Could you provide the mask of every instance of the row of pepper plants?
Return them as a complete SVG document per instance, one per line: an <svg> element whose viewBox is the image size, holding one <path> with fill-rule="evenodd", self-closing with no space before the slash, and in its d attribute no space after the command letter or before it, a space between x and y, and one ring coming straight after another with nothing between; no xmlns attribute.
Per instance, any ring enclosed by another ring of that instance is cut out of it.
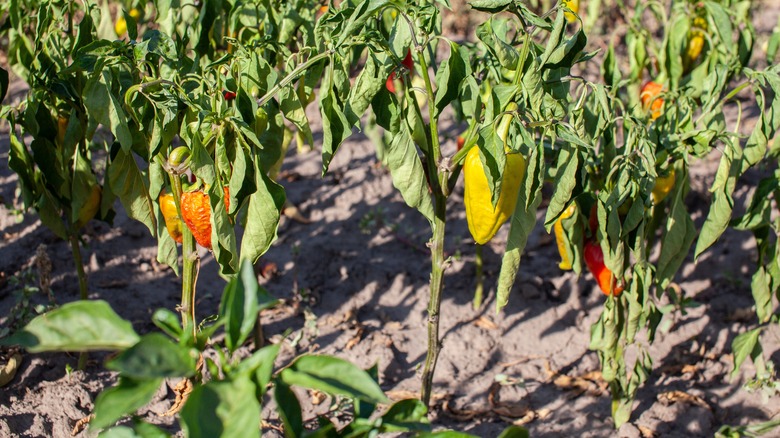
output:
<svg viewBox="0 0 780 438"><path fill-rule="evenodd" d="M664 315L684 308L687 302L672 282L692 250L696 259L729 227L754 232L760 259L752 285L759 325L734 339L735 371L749 356L756 366L755 386L774 385L772 364L762 357L759 332L777 320L773 302L780 286L777 246L778 223L771 204L778 193L777 148L769 144L780 124L780 75L774 61L779 35L769 40L766 69L748 66L756 36L750 20L750 2L729 0L616 3L627 23L622 45L590 53L576 0L558 3L543 12L519 0L473 0L470 7L483 13L474 41L459 43L442 34L442 11L448 1L348 0L325 6L312 0L238 2L212 0L127 2L113 15L109 3L14 0L0 6L11 69L31 87L21 105L1 107L12 128L9 166L18 174L23 205L36 209L43 224L71 244L83 299L46 313L2 343L19 345L32 352L112 350L120 353L105 364L120 374L119 384L98 396L92 428L103 429L148 403L165 377L184 377L195 386L179 413L187 436L226 436L260 429L260 406L270 383L286 436L361 436L381 432L430 430L426 417L440 348L439 321L447 260L444 248L448 211L463 208L477 248L491 240L505 221L510 223L496 289L497 311L507 305L528 237L535 227L545 184L551 186L543 226L556 234L562 269L589 270L606 296L601 316L592 328L590 348L598 352L605 381L609 382L616 428L629 420L635 394L653 368L648 348ZM290 143L314 144L305 109L316 100L322 119L322 171L324 175L340 146L355 130L365 129L405 202L425 217L431 228L428 351L423 368L420 401L404 400L376 414L376 405L388 402L376 381L376 369L365 372L338 358L304 355L274 372L279 345L264 347L242 361L234 353L254 332L259 311L276 303L255 280L251 266L273 243L286 196L274 179ZM86 300L89 290L80 255L79 230L92 217L110 222L117 197L130 217L143 223L158 242L158 258L183 278L179 314L161 308L152 320L164 332L140 336L102 300ZM292 384L351 399L354 421L343 427L323 418L316 430L306 430ZM721 156L706 220L698 231L686 206L690 164L713 153ZM211 250L221 275L228 281L217 316L197 320L195 300L199 261L196 244ZM738 177L755 166L765 175L741 217L732 218ZM466 125L456 153L445 154L442 121L453 117ZM753 92L758 112L756 125L747 136L740 133L742 109L738 96ZM726 105L738 107L738 121L730 127L722 112ZM464 174L464 206L450 200ZM138 420L132 427L139 436L153 436L149 425ZM664 28L660 38L645 27L647 20L656 20ZM210 338L222 328L225 345L214 345ZM594 57L601 61L600 78L591 75ZM121 426L104 430L105 437L127 432ZM204 359L201 353L211 347L220 360ZM216 412L220 421L207 423L204 412ZM509 428L504 436L522 435L520 428ZM0 90L7 91L7 74L2 74Z"/></svg>

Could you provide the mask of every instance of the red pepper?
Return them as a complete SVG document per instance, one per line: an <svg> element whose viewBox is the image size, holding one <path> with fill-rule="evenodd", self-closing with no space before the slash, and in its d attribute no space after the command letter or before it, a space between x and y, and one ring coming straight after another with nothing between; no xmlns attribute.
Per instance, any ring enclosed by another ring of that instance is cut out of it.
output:
<svg viewBox="0 0 780 438"><path fill-rule="evenodd" d="M228 90L224 90L223 92L223 96L226 101L231 101L235 99L236 97L236 93Z"/></svg>
<svg viewBox="0 0 780 438"><path fill-rule="evenodd" d="M409 48L405 57L401 63L410 73L413 71L413 60L411 50ZM395 92L394 80L400 76L394 71L390 73L386 82L386 89L392 93L396 93Z"/></svg>
<svg viewBox="0 0 780 438"><path fill-rule="evenodd" d="M603 293L608 296L610 295L617 296L623 291L623 287L616 285L613 290L612 283L614 276L612 272L605 266L603 252L599 243L593 240L588 240L584 246L584 256L585 262L589 270L596 279Z"/></svg>
<svg viewBox="0 0 780 438"><path fill-rule="evenodd" d="M457 151L460 151L463 147L465 143L466 138L462 136L458 136L457 141Z"/></svg>

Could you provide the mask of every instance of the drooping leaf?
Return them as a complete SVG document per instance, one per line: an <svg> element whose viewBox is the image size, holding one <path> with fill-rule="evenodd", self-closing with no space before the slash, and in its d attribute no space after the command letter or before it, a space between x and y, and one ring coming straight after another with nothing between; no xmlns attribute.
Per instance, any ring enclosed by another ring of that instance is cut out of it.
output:
<svg viewBox="0 0 780 438"><path fill-rule="evenodd" d="M240 377L232 381L213 381L197 387L191 392L180 414L182 426L186 436L193 438L221 438L244 437L249 438L261 436L261 407L255 396L255 390L254 383L247 377Z"/></svg>
<svg viewBox="0 0 780 438"><path fill-rule="evenodd" d="M250 196L247 212L246 228L243 235L240 250L240 257L255 263L260 256L266 252L275 239L281 212L285 202L285 194L284 189L269 178L257 167L255 173L257 191Z"/></svg>
<svg viewBox="0 0 780 438"><path fill-rule="evenodd" d="M51 351L80 351L123 350L136 344L140 339L133 329L131 324L117 315L106 301L99 300L71 302L37 317L13 335L0 341L4 345L18 345L33 353Z"/></svg>
<svg viewBox="0 0 780 438"><path fill-rule="evenodd" d="M304 355L297 359L280 373L280 377L285 383L311 389L315 389L333 395L342 395L375 403L387 403L387 398L379 386L368 373L349 362L335 357L318 355Z"/></svg>
<svg viewBox="0 0 780 438"><path fill-rule="evenodd" d="M196 366L197 356L194 351L173 342L161 333L151 333L143 336L139 342L116 357L106 363L106 367L119 372L124 376L136 379L148 379L170 377L188 377L194 375Z"/></svg>
<svg viewBox="0 0 780 438"><path fill-rule="evenodd" d="M123 417L131 414L148 403L159 389L163 378L142 379L136 380L121 376L119 382L116 386L102 392L96 399L93 413L95 417L90 421L90 428L101 429L111 425Z"/></svg>

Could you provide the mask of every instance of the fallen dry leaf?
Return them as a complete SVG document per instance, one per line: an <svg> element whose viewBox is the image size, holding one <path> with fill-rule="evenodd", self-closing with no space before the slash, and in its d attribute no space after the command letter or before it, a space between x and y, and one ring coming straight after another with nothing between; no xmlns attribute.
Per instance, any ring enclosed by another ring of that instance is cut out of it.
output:
<svg viewBox="0 0 780 438"><path fill-rule="evenodd" d="M656 436L656 432L653 430L645 426L639 425L637 426L643 438L653 438Z"/></svg>
<svg viewBox="0 0 780 438"><path fill-rule="evenodd" d="M449 400L445 400L443 404L443 410L447 416L457 421L463 421L461 422L469 421L476 417L485 415L491 412L488 410L483 410L461 409L456 408L451 406Z"/></svg>
<svg viewBox="0 0 780 438"><path fill-rule="evenodd" d="M268 279L278 274L278 268L276 264L272 262L261 262L257 269L260 276L265 279Z"/></svg>
<svg viewBox="0 0 780 438"><path fill-rule="evenodd" d="M77 421L74 426L71 432L71 436L75 436L85 430L88 425L94 417L94 414L91 414Z"/></svg>
<svg viewBox="0 0 780 438"><path fill-rule="evenodd" d="M0 370L0 388L6 385L12 381L20 365L21 365L22 357L19 353L14 353L9 359L7 363Z"/></svg>
<svg viewBox="0 0 780 438"><path fill-rule="evenodd" d="M350 350L359 343L362 339L363 335L365 331L365 327L361 325L357 328L355 335L346 343L345 348L346 350Z"/></svg>
<svg viewBox="0 0 780 438"><path fill-rule="evenodd" d="M303 216L299 209L295 205L287 204L283 209L282 214L287 217L297 222L304 224L309 224L313 221L307 217Z"/></svg>
<svg viewBox="0 0 780 438"><path fill-rule="evenodd" d="M495 330L499 328L500 327L487 317L483 315L483 316L479 317L474 323L475 326L489 330Z"/></svg>
<svg viewBox="0 0 780 438"><path fill-rule="evenodd" d="M666 404L670 404L680 402L687 403L700 406L708 409L712 409L709 405L705 400L700 397L687 393L683 391L676 390L662 393L657 396L658 400Z"/></svg>
<svg viewBox="0 0 780 438"><path fill-rule="evenodd" d="M172 416L179 412L182 408L193 388L192 382L188 379L183 379L174 387L175 399L173 404L169 410L160 416Z"/></svg>
<svg viewBox="0 0 780 438"><path fill-rule="evenodd" d="M323 392L316 390L311 390L310 392L310 396L312 404L316 406L319 405L326 400L328 396Z"/></svg>
<svg viewBox="0 0 780 438"><path fill-rule="evenodd" d="M420 393L407 390L394 390L386 392L387 397L394 401L398 401L406 399L420 399ZM431 400L432 404L442 400L447 399L449 395L437 393L433 393L431 396Z"/></svg>
<svg viewBox="0 0 780 438"><path fill-rule="evenodd" d="M545 361L544 367L548 375L548 381L552 381L555 386L561 389L574 391L572 397L577 397L582 394L586 393L591 396L601 396L606 392L608 385L603 379L600 371L591 371L579 376L569 376L552 370L549 361Z"/></svg>

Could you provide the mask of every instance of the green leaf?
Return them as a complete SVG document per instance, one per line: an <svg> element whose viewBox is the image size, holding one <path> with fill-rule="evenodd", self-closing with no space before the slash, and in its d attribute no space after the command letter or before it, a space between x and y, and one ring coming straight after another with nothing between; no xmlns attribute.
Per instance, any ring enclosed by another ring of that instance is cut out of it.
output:
<svg viewBox="0 0 780 438"><path fill-rule="evenodd" d="M264 347L254 353L249 357L241 361L236 367L231 375L241 375L249 377L255 383L258 394L258 400L264 394L267 386L271 380L275 360L280 350L281 344L272 344Z"/></svg>
<svg viewBox="0 0 780 438"><path fill-rule="evenodd" d="M319 102L323 125L322 166L322 175L325 175L336 151L341 144L351 133L351 124L342 110L339 102L333 88L333 67L331 67L329 74L327 74L320 92L320 97Z"/></svg>
<svg viewBox="0 0 780 438"><path fill-rule="evenodd" d="M346 112L351 120L358 122L380 90L384 88L388 73L384 66L377 58L375 54L370 52L364 67L356 79L354 87L351 88L347 103L348 106Z"/></svg>
<svg viewBox="0 0 780 438"><path fill-rule="evenodd" d="M175 343L161 333L152 333L143 336L139 342L105 364L108 369L118 371L124 376L136 379L148 379L168 377L188 377L194 375L198 354L184 346Z"/></svg>
<svg viewBox="0 0 780 438"><path fill-rule="evenodd" d="M397 402L390 406L382 416L382 433L395 432L418 431L430 431L431 429L427 416L427 408L421 401L413 399L405 399Z"/></svg>
<svg viewBox="0 0 780 438"><path fill-rule="evenodd" d="M696 237L696 228L686 208L684 201L685 192L684 187L687 183L687 172L677 172L677 180L675 184L673 201L662 240L661 252L657 264L656 278L662 289L666 289L687 256L693 241ZM661 208L664 206L660 205L655 208Z"/></svg>
<svg viewBox="0 0 780 438"><path fill-rule="evenodd" d="M740 163L742 157L741 150L736 142L731 141L726 145L725 152L721 159L712 188L713 198L708 215L701 229L695 250L695 260L713 244L718 240L727 227L731 218L734 202L732 197L741 168Z"/></svg>
<svg viewBox="0 0 780 438"><path fill-rule="evenodd" d="M213 381L197 387L190 394L180 414L182 426L186 436L190 438L221 438L244 437L248 438L261 436L261 407L255 396L255 385L246 377L240 377L232 381Z"/></svg>
<svg viewBox="0 0 780 438"><path fill-rule="evenodd" d="M251 262L244 258L241 264L240 270L237 276L232 277L223 292L219 312L220 316L224 319L225 329L225 344L231 354L246 340L251 333L257 320L259 308L258 303L258 295L260 287L255 276L254 270Z"/></svg>
<svg viewBox="0 0 780 438"><path fill-rule="evenodd" d="M143 175L138 167L132 152L122 150L118 150L108 166L108 178L112 192L116 194L130 217L141 222L149 229L151 234L155 236L156 224L154 209L154 204L148 193L148 188Z"/></svg>
<svg viewBox="0 0 780 438"><path fill-rule="evenodd" d="M257 191L250 196L247 211L246 227L241 242L240 257L254 263L268 250L275 239L280 218L280 214L285 202L285 193L283 188L272 180L256 167L255 172Z"/></svg>
<svg viewBox="0 0 780 438"><path fill-rule="evenodd" d="M112 76L112 70L107 68L89 79L84 87L83 98L89 114L93 118L99 123L109 128L121 145L124 152L128 154L133 144L132 135L127 124L128 116L125 112L122 105L122 101L111 92Z"/></svg>
<svg viewBox="0 0 780 438"><path fill-rule="evenodd" d="M555 221L568 204L571 198L572 192L577 183L577 171L579 164L579 155L576 149L569 146L561 149L558 155L558 159L555 176L554 191L548 207L545 219L545 225L548 232Z"/></svg>
<svg viewBox="0 0 780 438"><path fill-rule="evenodd" d="M762 355L762 349L759 338L762 328L760 327L738 335L732 342L732 348L734 356L734 362L730 377L732 380L736 376L739 369L745 360L749 357L755 362L758 357Z"/></svg>
<svg viewBox="0 0 780 438"><path fill-rule="evenodd" d="M771 283L772 280L765 266L760 266L753 275L751 283L751 289L754 300L756 304L756 312L759 322L762 323L768 322L772 314L773 309Z"/></svg>
<svg viewBox="0 0 780 438"><path fill-rule="evenodd" d="M102 429L111 425L124 416L132 414L137 410L149 403L160 387L163 379L159 378L136 380L120 375L119 383L115 386L100 393L95 402L94 417L89 424L90 429Z"/></svg>
<svg viewBox="0 0 780 438"><path fill-rule="evenodd" d="M335 357L316 355L304 355L297 359L280 373L280 378L289 385L295 385L310 389L315 389L331 395L342 395L374 403L387 403L388 400L379 386L366 371L362 370L349 362Z"/></svg>
<svg viewBox="0 0 780 438"><path fill-rule="evenodd" d="M497 13L506 10L513 2L513 0L473 0L468 3L473 9L484 12L493 13Z"/></svg>
<svg viewBox="0 0 780 438"><path fill-rule="evenodd" d="M152 316L152 322L159 328L174 339L178 339L182 335L181 322L179 316L175 313L168 309L161 308L156 310Z"/></svg>
<svg viewBox="0 0 780 438"><path fill-rule="evenodd" d="M537 151L537 149L533 149L532 155L528 157L528 168L523 182L518 193L518 198L514 213L510 221L511 225L502 262L497 286L496 311L500 311L508 302L508 298L520 267L521 258L529 236L536 224L536 212L542 200L541 191L541 183L543 179L543 172L534 171L541 165L537 162L543 159ZM527 192L532 193L529 200ZM532 186L537 186L533 190Z"/></svg>
<svg viewBox="0 0 780 438"><path fill-rule="evenodd" d="M55 351L80 351L121 350L131 347L139 341L139 337L132 328L131 324L117 315L106 301L100 300L71 302L37 317L21 330L8 338L0 340L1 345L18 345L33 353Z"/></svg>
<svg viewBox="0 0 780 438"><path fill-rule="evenodd" d="M436 73L435 82L438 87L435 93L435 102L436 110L435 115L438 116L452 101L456 99L461 90L461 84L465 78L471 76L471 66L468 61L469 57L468 51L460 46L456 43L450 41L450 55L446 62L439 69Z"/></svg>
<svg viewBox="0 0 780 438"><path fill-rule="evenodd" d="M393 184L400 192L407 205L416 209L432 223L434 215L432 202L428 190L428 185L422 163L409 131L404 126L398 134L393 137L391 142L387 145L384 158L386 163L390 170Z"/></svg>
<svg viewBox="0 0 780 438"><path fill-rule="evenodd" d="M278 413L282 420L284 427L284 433L286 438L296 438L302 436L304 430L302 413L300 403L289 385L285 383L282 379L276 378L274 382L274 398L278 407Z"/></svg>
<svg viewBox="0 0 780 438"><path fill-rule="evenodd" d="M98 436L98 438L168 438L169 435L157 427L148 423L136 420L134 423L134 429L124 426L115 427L101 432Z"/></svg>
<svg viewBox="0 0 780 438"><path fill-rule="evenodd" d="M518 426L509 426L496 438L529 438L529 432L525 428Z"/></svg>

